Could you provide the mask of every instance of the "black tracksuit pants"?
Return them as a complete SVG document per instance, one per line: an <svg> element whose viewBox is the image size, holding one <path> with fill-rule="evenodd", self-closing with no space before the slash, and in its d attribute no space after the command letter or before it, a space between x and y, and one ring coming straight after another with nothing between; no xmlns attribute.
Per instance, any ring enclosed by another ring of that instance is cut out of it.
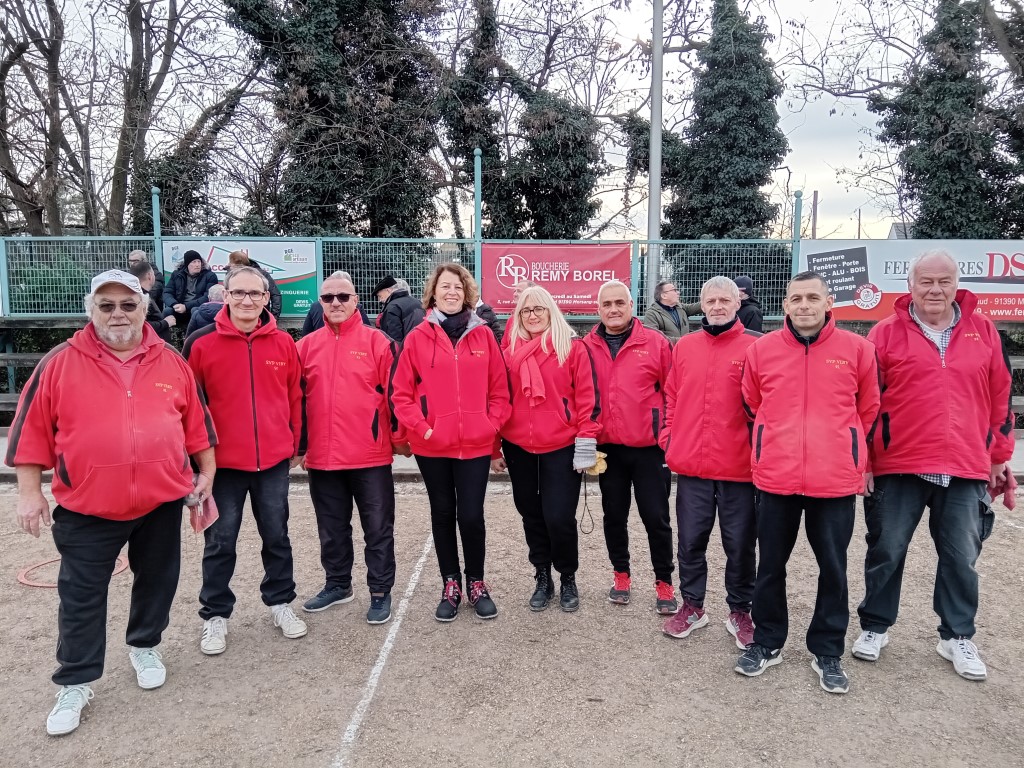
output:
<svg viewBox="0 0 1024 768"><path fill-rule="evenodd" d="M338 586L351 587L354 556L352 517L353 501L357 507L364 538L364 555L367 572L367 585L371 593L390 593L395 580L394 522L395 518L395 491L391 465L347 470L308 470L310 493L316 516L321 549L321 562L326 574L327 588Z"/></svg>
<svg viewBox="0 0 1024 768"><path fill-rule="evenodd" d="M484 517L484 504L490 469L490 456L465 459L417 456L416 460L424 481L430 506L433 539L442 579L460 574L457 530L461 537L466 575L483 579L486 548L486 529Z"/></svg>
<svg viewBox="0 0 1024 768"><path fill-rule="evenodd" d="M502 446L512 486L514 503L521 516L531 564L538 568L554 567L561 575L574 575L578 569L579 559L576 513L583 476L573 468L574 445L546 453L532 453L506 440Z"/></svg>
<svg viewBox="0 0 1024 768"><path fill-rule="evenodd" d="M723 546L726 556L725 581L727 602L731 611L750 612L755 580L757 530L754 503L754 485L748 482L719 481L680 475L677 481L676 509L680 592L686 602L702 608L706 592L708 572L706 554L717 513Z"/></svg>
<svg viewBox="0 0 1024 768"><path fill-rule="evenodd" d="M806 634L807 649L813 654L841 657L844 653L845 637L849 621L847 570L847 550L852 537L855 515L855 495L836 498L818 498L799 495L779 495L758 490L756 503L759 556L751 617L755 624L754 642L771 649L781 649L786 642L789 625L786 587L787 565L799 534L801 518L804 513L806 535L818 565L817 595L813 616Z"/></svg>
<svg viewBox="0 0 1024 768"><path fill-rule="evenodd" d="M59 666L51 678L58 686L90 683L102 677L105 654L108 592L111 577L120 551L127 544L127 556L133 575L133 581L126 637L127 645L139 648L156 647L169 623L169 614L178 584L181 555L181 524L183 498L159 506L142 517L126 521L115 521L74 512L59 506L54 509L52 532L54 542L61 557L57 588L59 598L57 659Z"/></svg>
<svg viewBox="0 0 1024 768"><path fill-rule="evenodd" d="M664 453L658 446L630 447L614 444L601 444L597 449L607 454L607 470L598 477L602 500L604 533L611 563L615 571L630 573L629 540L627 522L633 495L635 496L640 517L647 531L653 569L657 580L672 584L673 558L672 551L673 545L667 488L670 488L670 473L665 465Z"/></svg>

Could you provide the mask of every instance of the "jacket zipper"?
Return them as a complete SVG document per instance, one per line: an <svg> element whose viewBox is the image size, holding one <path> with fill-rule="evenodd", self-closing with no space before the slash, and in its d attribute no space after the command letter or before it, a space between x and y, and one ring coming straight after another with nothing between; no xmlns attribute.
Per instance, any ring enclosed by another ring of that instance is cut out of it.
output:
<svg viewBox="0 0 1024 768"><path fill-rule="evenodd" d="M133 426L134 424L134 403L131 389L127 387L126 391L127 399L128 421L128 428L131 435L132 449L132 458L130 474L130 478L131 494L130 495L131 507L134 511L137 505L137 460L138 454L136 440L136 431ZM134 382L134 373L133 375L133 384Z"/></svg>
<svg viewBox="0 0 1024 768"><path fill-rule="evenodd" d="M809 390L809 360L810 342L805 347L804 380L803 412L802 425L802 444L801 455L803 459L801 470L802 470L800 493L802 494L806 493L807 439L808 406Z"/></svg>
<svg viewBox="0 0 1024 768"><path fill-rule="evenodd" d="M252 409L255 442L256 468L257 472L261 470L260 459L257 412L256 405L255 388L253 364L252 349L252 344L251 340L247 340L248 351L250 371L250 377Z"/></svg>

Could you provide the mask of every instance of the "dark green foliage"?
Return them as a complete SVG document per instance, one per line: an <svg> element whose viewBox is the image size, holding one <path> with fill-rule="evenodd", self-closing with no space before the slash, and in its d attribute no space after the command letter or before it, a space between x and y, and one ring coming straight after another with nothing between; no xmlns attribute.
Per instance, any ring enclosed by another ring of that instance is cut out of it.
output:
<svg viewBox="0 0 1024 768"><path fill-rule="evenodd" d="M458 186L472 186L474 148L482 149L482 173L483 233L485 238L575 239L581 237L599 205L593 198L599 179L606 171L598 139L599 122L589 109L528 83L503 60L497 50L498 30L495 3L491 0L476 0L477 24L470 50L461 69L441 95L441 112L449 138L449 152L459 160ZM495 106L499 94L509 103L522 105L515 139L510 143L498 131L503 116Z"/></svg>
<svg viewBox="0 0 1024 768"><path fill-rule="evenodd" d="M694 84L694 116L684 133L685 152L671 141L667 142L665 184L673 193L673 199L666 209L662 235L669 239L724 238L764 238L779 208L770 202L764 187L770 183L773 173L788 151L788 143L778 124L779 118L775 103L784 90L764 49L769 37L761 20L750 22L739 10L735 0L715 0L710 40L697 56L701 67Z"/></svg>
<svg viewBox="0 0 1024 768"><path fill-rule="evenodd" d="M438 11L433 1L405 2L398 0L308 0L286 5L281 12L271 0L227 0L233 24L257 40L271 64L279 92L275 99L288 151L276 203L277 226L285 235L346 234L373 237L398 236L419 237L432 233L436 222L434 198L438 184L430 170L429 154L435 146L435 72L432 57L420 41L423 28Z"/></svg>
<svg viewBox="0 0 1024 768"><path fill-rule="evenodd" d="M904 197L916 210L913 238L996 238L1021 232L1019 169L1000 150L996 116L984 106L990 88L981 74L980 5L975 2L940 0L934 28L922 37L921 44L927 54L922 65L911 72L892 97L873 97L868 108L880 115L879 141L898 147Z"/></svg>

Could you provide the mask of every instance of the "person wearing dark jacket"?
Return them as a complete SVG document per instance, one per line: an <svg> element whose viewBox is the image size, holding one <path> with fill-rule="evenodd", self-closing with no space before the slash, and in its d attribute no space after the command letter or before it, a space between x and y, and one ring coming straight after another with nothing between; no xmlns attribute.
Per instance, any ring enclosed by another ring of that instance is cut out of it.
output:
<svg viewBox="0 0 1024 768"><path fill-rule="evenodd" d="M167 281L164 292L164 317L174 316L178 326L186 328L190 319L192 311L205 302L208 295L209 288L219 282L218 278L198 252L193 250L185 251L182 263L176 268Z"/></svg>
<svg viewBox="0 0 1024 768"><path fill-rule="evenodd" d="M491 330L500 346L501 346L504 334L501 324L497 316L492 307L481 300L477 301L476 313L488 326Z"/></svg>
<svg viewBox="0 0 1024 768"><path fill-rule="evenodd" d="M153 286L145 290L157 307L158 311L162 312L163 308L164 277L162 268L155 265L149 260L149 256L145 250L133 250L128 255L128 259L129 273L139 275L132 270L135 266L141 263L149 263L153 270L154 279Z"/></svg>
<svg viewBox="0 0 1024 768"><path fill-rule="evenodd" d="M271 314L277 319L280 317L282 310L282 297L281 292L275 281L270 274L257 263L251 260L246 252L238 250L230 253L228 257L229 263L229 269L241 266L250 266L256 269L266 278L269 288L270 301L268 307Z"/></svg>
<svg viewBox="0 0 1024 768"><path fill-rule="evenodd" d="M216 316L224 304L224 287L218 284L211 287L208 294L209 300L196 309L193 313L186 330L186 337L198 330L214 322Z"/></svg>
<svg viewBox="0 0 1024 768"><path fill-rule="evenodd" d="M156 289L155 284L155 272L151 264L143 259L134 263L128 271L137 278L143 290L147 306L146 321L163 341L169 343L173 342L171 328L175 325L176 321L173 315L167 318L163 318L160 308L155 298Z"/></svg>
<svg viewBox="0 0 1024 768"><path fill-rule="evenodd" d="M404 280L388 275L375 286L373 293L384 305L377 319L377 326L395 341L400 342L424 319L425 313L421 302L411 296L408 283Z"/></svg>
<svg viewBox="0 0 1024 768"><path fill-rule="evenodd" d="M654 293L655 299L648 308L643 318L643 325L661 332L672 345L688 332L689 328L688 320L689 316L701 314L700 303L681 304L679 298L679 291L673 281L663 281L656 284Z"/></svg>
<svg viewBox="0 0 1024 768"><path fill-rule="evenodd" d="M753 280L748 276L742 275L735 278L735 282L740 291L741 306L737 313L738 318L746 330L762 333L763 312L761 304L754 296Z"/></svg>

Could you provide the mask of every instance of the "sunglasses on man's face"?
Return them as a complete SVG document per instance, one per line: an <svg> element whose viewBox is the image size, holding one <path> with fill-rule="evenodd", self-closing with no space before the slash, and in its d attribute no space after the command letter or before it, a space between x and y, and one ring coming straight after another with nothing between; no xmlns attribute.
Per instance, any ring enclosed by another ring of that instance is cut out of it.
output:
<svg viewBox="0 0 1024 768"><path fill-rule="evenodd" d="M320 295L320 299L324 304L329 305L333 304L335 300L342 304L346 303L355 295L350 293L329 293Z"/></svg>
<svg viewBox="0 0 1024 768"><path fill-rule="evenodd" d="M105 314L112 314L118 307L123 312L127 314L134 313L140 305L137 301L124 301L119 303L107 302L95 303L96 308L101 312Z"/></svg>

